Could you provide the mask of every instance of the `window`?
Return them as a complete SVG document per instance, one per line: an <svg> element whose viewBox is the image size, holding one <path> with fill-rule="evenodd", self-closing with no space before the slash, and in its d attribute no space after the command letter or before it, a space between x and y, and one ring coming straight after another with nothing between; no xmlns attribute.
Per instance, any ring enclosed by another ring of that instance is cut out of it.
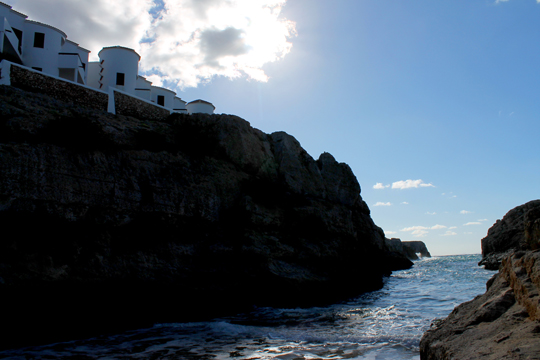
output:
<svg viewBox="0 0 540 360"><path fill-rule="evenodd" d="M165 101L165 97L162 95L158 95L157 97L157 101L158 105L164 106Z"/></svg>
<svg viewBox="0 0 540 360"><path fill-rule="evenodd" d="M43 33L36 32L34 38L34 47L39 48L44 48L45 36L45 34Z"/></svg>
<svg viewBox="0 0 540 360"><path fill-rule="evenodd" d="M23 32L21 30L14 28L12 28L19 41L18 50L19 53L21 53L22 49L21 51L22 42Z"/></svg>
<svg viewBox="0 0 540 360"><path fill-rule="evenodd" d="M125 85L125 74L123 73L117 73L116 85L123 86Z"/></svg>

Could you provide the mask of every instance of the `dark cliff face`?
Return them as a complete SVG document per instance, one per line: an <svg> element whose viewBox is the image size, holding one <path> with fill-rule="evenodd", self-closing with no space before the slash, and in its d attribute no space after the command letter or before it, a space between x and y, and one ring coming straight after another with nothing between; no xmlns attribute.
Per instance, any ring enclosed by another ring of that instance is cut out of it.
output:
<svg viewBox="0 0 540 360"><path fill-rule="evenodd" d="M379 287L392 266L386 262L383 231L373 223L367 206L360 196L360 187L350 168L325 152L315 161L293 137L282 132L268 135L250 127L249 123L235 116L221 115L173 115L161 122L146 121L78 108L41 95L26 93L10 87L0 87L0 223L4 234L0 241L0 288L8 305L16 310L4 323L11 327L12 340L17 338L17 329L28 337L43 335L51 322L70 329L71 336L78 329L130 322L194 320L241 309L248 305L301 306L342 299ZM17 325L25 321L33 326L18 329Z"/></svg>
<svg viewBox="0 0 540 360"><path fill-rule="evenodd" d="M500 220L499 220L489 229L486 237L482 239L482 252L483 258L479 265L485 265L486 268L494 270L498 269L504 257L517 250L534 250L540 247L538 241L540 229L540 200L533 200L517 207L511 210Z"/></svg>

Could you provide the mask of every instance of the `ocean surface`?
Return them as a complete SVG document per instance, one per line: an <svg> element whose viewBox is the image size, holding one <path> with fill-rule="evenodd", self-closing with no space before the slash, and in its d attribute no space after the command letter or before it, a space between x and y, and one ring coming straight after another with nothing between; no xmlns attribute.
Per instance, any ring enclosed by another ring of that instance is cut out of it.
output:
<svg viewBox="0 0 540 360"><path fill-rule="evenodd" d="M381 290L365 294L349 301L329 306L303 309L258 308L253 312L206 322L159 324L152 328L126 332L117 335L0 352L0 358L21 359L185 359L191 360L258 359L302 360L323 359L419 359L419 343L423 333L427 330L434 319L446 317L459 304L485 292L485 283L495 273L476 266L481 255L461 255L428 258L416 261L412 269L395 272L385 280L385 285Z"/></svg>

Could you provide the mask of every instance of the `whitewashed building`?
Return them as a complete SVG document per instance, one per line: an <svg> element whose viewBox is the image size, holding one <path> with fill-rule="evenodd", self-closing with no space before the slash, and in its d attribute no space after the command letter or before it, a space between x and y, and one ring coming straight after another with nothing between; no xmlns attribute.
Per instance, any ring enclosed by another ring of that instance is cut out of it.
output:
<svg viewBox="0 0 540 360"><path fill-rule="evenodd" d="M189 114L198 113L202 113L213 114L215 108L213 104L209 102L200 99L189 102L186 106L188 115Z"/></svg>
<svg viewBox="0 0 540 360"><path fill-rule="evenodd" d="M90 51L67 39L67 35L61 30L49 25L27 19L27 16L12 9L10 5L0 2L0 61L5 60L28 67L47 75L60 78L107 92L112 88L117 89L129 95L163 107L171 112L186 113L205 113L212 114L216 108L210 103L202 100L197 100L187 103L178 97L174 91L158 86L153 86L151 82L138 74L139 68L140 55L134 50L126 47L118 46L105 47L98 53L99 61L93 62L88 61Z"/></svg>
<svg viewBox="0 0 540 360"><path fill-rule="evenodd" d="M99 53L99 61L95 62L90 62L88 73L88 85L97 89L107 91L112 87L137 97L168 109L172 112L185 113L204 113L213 114L215 107L211 103L201 100L197 100L188 104L177 96L175 92L166 88L152 85L152 83L143 76L138 75L138 65L141 58L139 54L132 49L120 46L104 47Z"/></svg>
<svg viewBox="0 0 540 360"><path fill-rule="evenodd" d="M0 60L6 59L15 63L29 67L51 76L58 77L82 84L87 84L87 71L89 50L84 49L74 42L67 39L67 35L62 31L52 26L27 19L27 16L14 10L7 4L0 2Z"/></svg>

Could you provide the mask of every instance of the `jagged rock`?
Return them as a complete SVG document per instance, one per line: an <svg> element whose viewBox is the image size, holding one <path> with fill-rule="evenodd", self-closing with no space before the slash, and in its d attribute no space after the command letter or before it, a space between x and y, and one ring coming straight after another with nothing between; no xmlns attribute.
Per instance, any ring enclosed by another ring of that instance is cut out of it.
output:
<svg viewBox="0 0 540 360"><path fill-rule="evenodd" d="M2 86L0 92L0 224L4 232L0 242L0 288L4 307L10 309L1 324L7 334L0 345L16 346L18 341L57 340L59 335L48 326L53 323L70 337L84 330L101 329L141 322L197 320L240 310L252 305L305 306L349 297L382 286L382 278L397 266L388 262L383 231L373 223L367 206L360 196L360 187L351 169L326 153L315 161L292 136L282 132L266 135L235 115L173 115L159 123L79 108L44 96Z"/></svg>
<svg viewBox="0 0 540 360"><path fill-rule="evenodd" d="M397 238L392 238L390 239L385 239L385 243L388 262L395 265L394 270L403 269L411 267L413 264L411 260L419 260L418 253L422 257L431 257L431 256L425 244L420 241L402 241Z"/></svg>
<svg viewBox="0 0 540 360"><path fill-rule="evenodd" d="M540 247L538 240L540 237L538 235L540 231L540 200L534 200L519 206L509 211L501 220L497 220L495 224L489 229L486 237L482 239L482 252L483 258L478 265L484 265L486 269L497 270L501 263L502 259L517 250L533 250Z"/></svg>
<svg viewBox="0 0 540 360"><path fill-rule="evenodd" d="M503 359L540 359L540 308L539 304L540 276L540 251L534 252L519 252L504 259L500 271L488 282L486 293L477 297L473 300L460 305L445 319L434 323L429 331L425 333L420 344L421 360L467 359L484 359L488 360Z"/></svg>
<svg viewBox="0 0 540 360"><path fill-rule="evenodd" d="M385 239L385 248L386 258L387 258L386 262L392 265L392 270L396 270L405 269L409 268L413 266L413 262L406 256L401 240L396 238L389 239Z"/></svg>
<svg viewBox="0 0 540 360"><path fill-rule="evenodd" d="M540 216L540 200L529 202L510 211L488 231L488 236L481 241L484 257L496 264L497 259L502 258L498 273L488 281L486 293L469 302L460 305L444 320L436 322L429 331L425 333L420 344L421 360L440 359L540 359L540 253L538 249L540 241L539 222Z"/></svg>

